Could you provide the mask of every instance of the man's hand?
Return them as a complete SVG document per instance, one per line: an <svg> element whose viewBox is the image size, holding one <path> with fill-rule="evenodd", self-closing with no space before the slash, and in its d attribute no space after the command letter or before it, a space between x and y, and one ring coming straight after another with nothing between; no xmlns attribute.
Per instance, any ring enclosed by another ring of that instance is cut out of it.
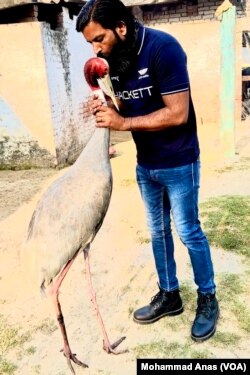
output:
<svg viewBox="0 0 250 375"><path fill-rule="evenodd" d="M96 127L101 127L113 129L113 130L124 131L130 130L130 122L119 114L111 103L107 106L97 95L93 95L90 105L91 111L94 116L95 114L96 120Z"/></svg>
<svg viewBox="0 0 250 375"><path fill-rule="evenodd" d="M98 95L94 94L91 99L90 102L90 109L92 114L95 115L96 115L96 114L99 110L99 108L105 104L104 101L101 100Z"/></svg>
<svg viewBox="0 0 250 375"><path fill-rule="evenodd" d="M104 101L101 100L98 95L94 94L93 94L90 105L92 113L95 114L98 110L98 109L101 105L105 104ZM116 108L111 98L105 95L106 102L107 106L111 108L116 109ZM123 104L120 99L116 99L117 103L119 106L119 108L122 108Z"/></svg>
<svg viewBox="0 0 250 375"><path fill-rule="evenodd" d="M116 110L113 109L103 105L99 105L96 109L96 114L95 112L96 120L96 126L99 127L109 128L113 130L124 131L130 130L129 123L128 119L126 119L118 114Z"/></svg>

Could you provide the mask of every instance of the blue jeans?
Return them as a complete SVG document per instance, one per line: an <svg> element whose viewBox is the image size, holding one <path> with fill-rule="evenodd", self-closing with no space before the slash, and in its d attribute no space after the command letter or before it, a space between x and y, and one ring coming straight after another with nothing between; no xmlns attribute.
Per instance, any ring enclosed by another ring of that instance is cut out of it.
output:
<svg viewBox="0 0 250 375"><path fill-rule="evenodd" d="M171 228L171 211L176 231L181 240L188 250L194 274L194 279L200 293L215 293L214 274L209 245L206 237L201 228L198 213L198 197L200 170L200 162L199 160L194 163L179 167L174 168L156 169L147 169L138 165L136 170L137 180L146 210L148 227L151 233L153 251L160 287L168 292L179 288L178 281L176 275L176 263L174 257L174 245Z"/></svg>

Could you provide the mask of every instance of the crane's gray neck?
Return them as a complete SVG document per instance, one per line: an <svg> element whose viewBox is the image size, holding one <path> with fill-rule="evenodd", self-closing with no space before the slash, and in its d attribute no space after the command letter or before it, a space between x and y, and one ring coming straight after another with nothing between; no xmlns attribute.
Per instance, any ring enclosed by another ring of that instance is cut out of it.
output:
<svg viewBox="0 0 250 375"><path fill-rule="evenodd" d="M104 163L109 163L109 150L110 134L110 130L106 128L96 128L93 134L85 148L83 150L81 154L78 159L80 163L81 159L86 159L90 162L91 162L93 166L97 163L103 164Z"/></svg>

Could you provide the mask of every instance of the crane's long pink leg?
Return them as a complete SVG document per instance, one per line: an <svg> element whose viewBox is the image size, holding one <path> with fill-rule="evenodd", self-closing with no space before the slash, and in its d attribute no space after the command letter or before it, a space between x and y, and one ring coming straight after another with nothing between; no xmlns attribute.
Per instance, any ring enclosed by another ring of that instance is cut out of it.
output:
<svg viewBox="0 0 250 375"><path fill-rule="evenodd" d="M59 289L65 277L75 258L77 254L76 252L76 254L64 267L61 271L56 279L56 280L50 288L49 292L53 302L56 312L56 314L59 325L63 338L63 342L64 346L63 350L64 354L67 359L67 362L69 367L73 374L75 374L71 361L80 366L85 368L88 367L88 366L77 359L75 354L73 354L70 348L68 339L66 329L59 299Z"/></svg>
<svg viewBox="0 0 250 375"><path fill-rule="evenodd" d="M84 251L84 256L86 268L86 274L89 287L90 297L92 304L93 302L94 310L96 311L97 317L98 320L103 334L103 349L108 353L119 354L127 352L129 350L125 350L119 351L113 350L127 337L122 337L114 343L110 344L103 321L102 317L100 313L98 305L96 299L96 294L93 288L92 284L90 267L88 251L90 247L87 247Z"/></svg>

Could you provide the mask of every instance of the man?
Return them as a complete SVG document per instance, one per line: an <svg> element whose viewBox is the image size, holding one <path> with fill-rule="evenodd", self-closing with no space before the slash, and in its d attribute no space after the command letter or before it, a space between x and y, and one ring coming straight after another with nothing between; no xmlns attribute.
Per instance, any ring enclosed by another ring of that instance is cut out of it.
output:
<svg viewBox="0 0 250 375"><path fill-rule="evenodd" d="M123 131L130 130L137 148L137 180L146 209L148 224L151 234L153 251L159 282L159 291L152 299L150 303L134 312L134 321L141 324L152 323L165 316L181 314L183 310L176 270L170 214L172 214L176 230L181 240L188 249L194 274L194 280L198 288L198 295L196 315L192 328L191 337L196 341L203 341L214 334L219 313L218 303L215 294L214 272L208 242L200 226L198 214L199 164L199 147L197 135L195 112L192 101L185 53L176 39L167 33L145 27L136 20L120 0L90 0L83 7L78 15L76 28L93 47L95 54L106 59L110 66L110 74L114 89L120 103L119 114L114 108L106 107L97 99L93 101L93 109L96 116L97 127L107 127L111 129Z"/></svg>

